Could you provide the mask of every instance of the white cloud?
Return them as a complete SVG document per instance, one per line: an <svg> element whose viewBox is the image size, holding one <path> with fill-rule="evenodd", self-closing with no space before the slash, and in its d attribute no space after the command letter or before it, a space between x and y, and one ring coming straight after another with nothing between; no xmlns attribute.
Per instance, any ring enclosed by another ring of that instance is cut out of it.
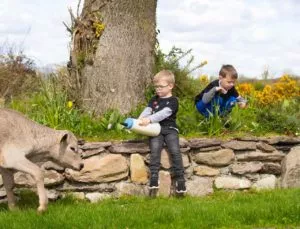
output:
<svg viewBox="0 0 300 229"><path fill-rule="evenodd" d="M198 63L204 60L208 60L208 64L200 71L210 74L217 74L222 64L230 63L234 65L241 74L254 77L261 74L265 66L269 66L271 72L279 76L286 69L300 76L300 32L297 28L300 16L300 2L296 0L287 0L283 1L277 0L240 0L236 1L230 0L158 0L157 17L157 25L161 32L158 37L161 46L164 51L168 51L173 46L187 50L192 48L194 57ZM30 0L25 1L17 0L0 0L0 44L7 41L18 45L22 44L26 54L35 59L38 65L66 62L69 56L68 44L70 38L62 22L69 22L68 6L72 6L75 11L79 0L54 0L50 1Z"/></svg>
<svg viewBox="0 0 300 229"><path fill-rule="evenodd" d="M18 46L23 46L19 49L23 49L25 54L34 59L38 65L42 65L65 62L68 60L68 43L70 39L62 22L66 22L70 21L68 12L68 8L70 5L74 9L76 9L77 0L60 0L46 1L30 0L26 1L16 0L2 0L0 14L0 44L7 42L10 44Z"/></svg>
<svg viewBox="0 0 300 229"><path fill-rule="evenodd" d="M243 0L239 1L225 0L206 1L188 0L182 1L185 3L170 5L167 9L165 1L172 2L169 0L158 1L158 27L161 32L159 36L163 50L167 51L171 44L186 50L192 48L198 62L207 59L209 63L200 71L212 74L217 74L222 64L230 63L237 67L239 72L252 77L259 76L262 72L265 66L269 66L270 72L274 72L278 77L286 68L296 74L300 75L300 67L296 63L300 61L298 53L300 52L300 31L296 30L300 15L300 5L298 1L289 0L285 1L274 0L267 0L263 1L255 0Z"/></svg>

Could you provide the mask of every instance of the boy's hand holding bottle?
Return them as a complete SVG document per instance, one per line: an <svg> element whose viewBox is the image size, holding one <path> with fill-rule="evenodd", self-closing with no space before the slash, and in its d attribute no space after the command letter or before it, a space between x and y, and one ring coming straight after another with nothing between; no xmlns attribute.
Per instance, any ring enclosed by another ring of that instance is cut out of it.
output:
<svg viewBox="0 0 300 229"><path fill-rule="evenodd" d="M150 124L151 122L149 118L142 118L138 119L138 124L142 126L146 126Z"/></svg>

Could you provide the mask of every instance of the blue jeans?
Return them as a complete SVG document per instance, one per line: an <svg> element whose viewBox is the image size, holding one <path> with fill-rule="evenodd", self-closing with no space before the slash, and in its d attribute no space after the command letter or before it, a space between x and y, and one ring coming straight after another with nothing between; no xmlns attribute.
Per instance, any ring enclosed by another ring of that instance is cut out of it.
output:
<svg viewBox="0 0 300 229"><path fill-rule="evenodd" d="M161 156L161 152L165 142L170 156L171 162L171 169L173 177L178 181L179 180L184 180L184 170L181 153L180 150L178 133L175 129L168 127L162 127L161 134L155 137L150 137L150 148L151 152L150 157L150 163L149 170L150 168L151 177L158 177L159 170L160 168Z"/></svg>
<svg viewBox="0 0 300 229"><path fill-rule="evenodd" d="M199 100L196 104L196 107L198 111L199 112L204 116L207 118L211 115L209 114L215 115L216 113L216 111L218 111L218 115L223 116L231 112L232 109L236 103L236 98L232 96L227 99L225 99L219 96L215 96L212 100L212 101L206 104L201 101L203 100ZM218 106L218 110L217 108Z"/></svg>

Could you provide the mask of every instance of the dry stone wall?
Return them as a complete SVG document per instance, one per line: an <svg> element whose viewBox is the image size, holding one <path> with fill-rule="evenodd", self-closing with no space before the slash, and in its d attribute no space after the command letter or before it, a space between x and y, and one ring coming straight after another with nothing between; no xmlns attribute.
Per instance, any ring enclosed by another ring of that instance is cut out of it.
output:
<svg viewBox="0 0 300 229"><path fill-rule="evenodd" d="M235 190L256 189L266 189L300 187L300 137L279 136L270 138L262 137L241 138L226 140L206 138L194 139L180 139L180 146L184 164L188 195L197 196L204 196L212 193L217 189ZM48 198L55 199L70 192L78 198L86 198L93 202L110 197L117 197L121 195L133 195L144 196L148 195L149 161L149 149L147 141L101 142L85 142L80 140L81 153L84 160L84 168L80 171L62 168L51 162L47 162L41 165L45 175L45 184L48 190ZM160 186L158 194L162 196L168 196L173 194L174 189L170 171L171 166L167 150L163 149L161 157ZM34 186L34 181L29 175L18 172L15 175L16 188L30 188ZM5 193L0 175L0 198L5 198Z"/></svg>

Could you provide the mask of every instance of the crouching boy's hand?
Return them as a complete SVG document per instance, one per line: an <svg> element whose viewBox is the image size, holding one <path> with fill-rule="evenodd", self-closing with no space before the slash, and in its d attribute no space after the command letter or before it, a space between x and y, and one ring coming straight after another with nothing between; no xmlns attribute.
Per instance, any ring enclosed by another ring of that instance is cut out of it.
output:
<svg viewBox="0 0 300 229"><path fill-rule="evenodd" d="M148 126L146 125L150 124L150 122L151 122L149 118L141 118L140 117L139 122L138 124L142 126Z"/></svg>
<svg viewBox="0 0 300 229"><path fill-rule="evenodd" d="M240 96L237 98L237 103L240 109L241 108L242 109L247 108L247 100L244 98Z"/></svg>
<svg viewBox="0 0 300 229"><path fill-rule="evenodd" d="M243 109L247 108L247 103L243 102L239 102L237 103L239 107L239 108Z"/></svg>

